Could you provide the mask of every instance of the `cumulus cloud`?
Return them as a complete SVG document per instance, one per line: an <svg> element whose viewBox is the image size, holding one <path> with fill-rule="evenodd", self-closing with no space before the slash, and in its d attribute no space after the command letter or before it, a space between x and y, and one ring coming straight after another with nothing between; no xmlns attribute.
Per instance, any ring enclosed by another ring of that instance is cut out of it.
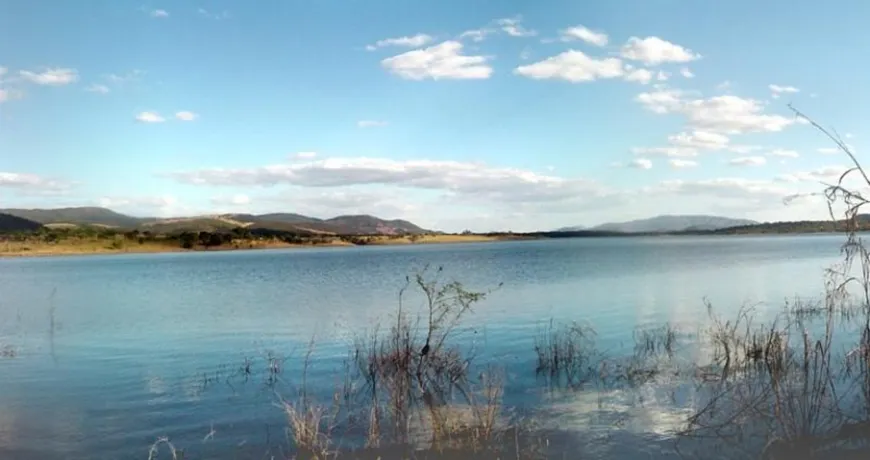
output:
<svg viewBox="0 0 870 460"><path fill-rule="evenodd" d="M823 147L825 148L821 148L817 149L817 152L822 154L825 155L832 155L836 154L841 153L840 149L836 147Z"/></svg>
<svg viewBox="0 0 870 460"><path fill-rule="evenodd" d="M367 45L366 50L373 51L382 48L392 46L416 48L423 46L433 41L433 37L429 35L420 33L412 36L405 36L393 38L389 38L377 41L375 44Z"/></svg>
<svg viewBox="0 0 870 460"><path fill-rule="evenodd" d="M733 166L761 166L765 165L767 161L765 157L761 156L750 156L746 157L739 157L731 159L728 163Z"/></svg>
<svg viewBox="0 0 870 460"><path fill-rule="evenodd" d="M689 79L694 78L694 74L688 67L684 67L680 69L680 74L685 78Z"/></svg>
<svg viewBox="0 0 870 460"><path fill-rule="evenodd" d="M151 11L150 15L155 18L165 18L169 17L169 13L165 10L161 9L156 9Z"/></svg>
<svg viewBox="0 0 870 460"><path fill-rule="evenodd" d="M459 35L459 39L469 39L475 42L479 42L484 40L488 35L495 33L495 30L488 28L483 28L479 29L475 29L469 30L463 32Z"/></svg>
<svg viewBox="0 0 870 460"><path fill-rule="evenodd" d="M635 99L650 111L661 114L674 113L684 115L692 128L727 134L740 134L754 132L777 132L796 122L795 118L763 113L764 107L759 101L730 95L715 96L710 98L692 99L682 91L670 89L660 89L656 91L641 93Z"/></svg>
<svg viewBox="0 0 870 460"><path fill-rule="evenodd" d="M709 197L743 199L751 197L759 197L777 200L781 204L781 199L794 193L793 189L777 185L769 181L740 178L717 178L713 179L695 181L673 180L663 182L653 188L652 192L660 192L693 195L705 195Z"/></svg>
<svg viewBox="0 0 870 460"><path fill-rule="evenodd" d="M521 25L522 19L521 15L513 18L505 18L499 19L495 22L501 29L505 33L513 37L528 37L537 35L537 31L524 28L522 24Z"/></svg>
<svg viewBox="0 0 870 460"><path fill-rule="evenodd" d="M641 155L652 155L670 157L695 157L698 155L698 151L693 148L674 146L667 147L635 147L631 149L634 154Z"/></svg>
<svg viewBox="0 0 870 460"><path fill-rule="evenodd" d="M781 182L788 182L792 183L801 182L835 182L849 169L841 165L830 165L810 171L798 171L779 175L776 179Z"/></svg>
<svg viewBox="0 0 870 460"><path fill-rule="evenodd" d="M75 69L65 68L51 68L41 72L27 71L20 71L19 75L29 82L41 85L58 86L74 83L78 80L78 74Z"/></svg>
<svg viewBox="0 0 870 460"><path fill-rule="evenodd" d="M71 188L72 184L66 181L50 178L34 174L6 172L0 171L0 187L15 189L22 191L41 193L42 192L54 192L65 191Z"/></svg>
<svg viewBox="0 0 870 460"><path fill-rule="evenodd" d="M642 62L648 65L657 65L665 63L686 63L702 57L691 50L657 37L652 36L641 39L637 37L631 37L622 48L620 54L623 58L636 61Z"/></svg>
<svg viewBox="0 0 870 460"><path fill-rule="evenodd" d="M361 128L380 127L388 126L388 122L384 121L374 120L361 120L357 122L357 126Z"/></svg>
<svg viewBox="0 0 870 460"><path fill-rule="evenodd" d="M669 163L672 168L679 169L689 168L698 166L697 161L684 159L675 158L669 160Z"/></svg>
<svg viewBox="0 0 870 460"><path fill-rule="evenodd" d="M310 188L365 186L385 186L439 192L444 197L464 200L468 203L479 202L500 204L543 203L549 205L571 203L600 198L606 194L605 189L594 181L576 178L565 178L518 169L492 167L482 163L422 160L400 161L382 158L335 158L240 169L211 169L169 173L168 176L182 183L204 186L270 186L282 184Z"/></svg>
<svg viewBox="0 0 870 460"><path fill-rule="evenodd" d="M695 130L691 132L682 132L668 137L668 141L673 145L695 149L703 149L716 150L728 147L730 139L725 135L719 133L700 130Z"/></svg>
<svg viewBox="0 0 870 460"><path fill-rule="evenodd" d="M160 123L165 121L165 119L157 113L153 112L146 111L138 114L135 118L138 121L144 123Z"/></svg>
<svg viewBox="0 0 870 460"><path fill-rule="evenodd" d="M293 160L294 159L310 159L314 158L318 156L317 152L309 151L304 151L302 152L298 152L292 155Z"/></svg>
<svg viewBox="0 0 870 460"><path fill-rule="evenodd" d="M426 48L407 52L381 61L382 66L389 71L403 78L412 80L435 79L486 79L491 76L493 69L487 62L489 58L485 56L468 56L462 54L463 44L457 41L446 41L440 44Z"/></svg>
<svg viewBox="0 0 870 460"><path fill-rule="evenodd" d="M597 58L591 57L581 51L570 50L533 64L517 67L513 72L519 75L534 79L558 79L576 83L593 81L599 79L606 79L622 77L625 73L622 61L617 58Z"/></svg>
<svg viewBox="0 0 870 460"><path fill-rule="evenodd" d="M592 30L582 25L578 25L560 31L560 39L563 41L571 41L580 40L596 46L607 46L609 39L607 34L602 32Z"/></svg>
<svg viewBox="0 0 870 460"><path fill-rule="evenodd" d="M653 73L648 69L640 68L631 71L625 75L625 81L631 81L638 82L643 84L647 84L651 81L653 77Z"/></svg>
<svg viewBox="0 0 870 460"><path fill-rule="evenodd" d="M198 118L198 114L188 111L180 111L175 114L176 119L183 121L193 121L197 119Z"/></svg>

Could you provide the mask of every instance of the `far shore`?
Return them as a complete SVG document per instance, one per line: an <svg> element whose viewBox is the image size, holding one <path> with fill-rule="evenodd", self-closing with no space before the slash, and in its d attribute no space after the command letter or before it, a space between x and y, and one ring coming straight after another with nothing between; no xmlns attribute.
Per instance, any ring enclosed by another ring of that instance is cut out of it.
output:
<svg viewBox="0 0 870 460"><path fill-rule="evenodd" d="M365 245L355 244L336 238L326 242L296 244L279 241L246 241L209 247L198 246L188 249L166 242L148 241L142 244L126 241L120 245L115 245L105 239L63 240L53 243L34 241L12 241L0 242L0 258L42 257L93 255L132 254L191 252L238 251L275 249L308 249L322 247L389 246L396 245L443 244L477 243L515 240L520 239L501 236L475 235L451 235L424 235L413 239L405 237L400 238L380 236L372 236Z"/></svg>

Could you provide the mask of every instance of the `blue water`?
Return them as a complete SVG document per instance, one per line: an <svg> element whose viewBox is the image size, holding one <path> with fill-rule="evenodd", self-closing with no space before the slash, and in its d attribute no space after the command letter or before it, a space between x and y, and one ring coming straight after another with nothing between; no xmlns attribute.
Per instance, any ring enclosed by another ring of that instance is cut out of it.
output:
<svg viewBox="0 0 870 460"><path fill-rule="evenodd" d="M147 458L148 446L164 435L199 458L260 458L286 444L282 414L275 406L277 394L293 391L292 359L301 357L313 336L316 344L309 381L322 390L337 384L334 368L356 335L393 315L405 277L427 264L444 267L444 277L457 279L473 291L501 286L477 306L464 324L482 359L505 365L509 377L505 395L506 405L550 405L559 426L594 434L601 395L577 394L571 400L547 403L535 395L533 339L538 328L550 318L594 324L600 348L615 351L630 347L635 327L669 322L683 331L697 330L707 319L704 298L725 314L749 302L762 311L777 311L787 299L822 296L825 269L838 260L842 236L601 238L472 244L10 259L0 260L0 346L14 349L16 357L0 358L0 458L32 459L98 459ZM632 413L632 422L624 428L642 438L656 435L681 414L660 405L648 404L641 408L614 409ZM264 364L269 356L286 357L279 387L271 383ZM239 371L247 357L256 368L249 376ZM630 448L626 443L605 449Z"/></svg>

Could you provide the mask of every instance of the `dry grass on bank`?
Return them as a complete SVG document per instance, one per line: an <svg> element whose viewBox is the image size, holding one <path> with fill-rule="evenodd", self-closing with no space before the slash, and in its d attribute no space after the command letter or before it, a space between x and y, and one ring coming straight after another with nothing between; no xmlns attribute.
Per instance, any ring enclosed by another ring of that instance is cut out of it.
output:
<svg viewBox="0 0 870 460"><path fill-rule="evenodd" d="M89 239L69 238L52 243L40 241L0 241L0 257L25 257L103 254L138 253L186 252L197 251L219 251L261 249L274 249L328 247L355 247L353 243L335 237L316 243L305 243L293 244L275 240L243 240L230 244L208 248L182 249L177 241L146 241L141 244L135 241L98 238ZM423 235L418 237L396 237L380 236L364 237L368 245L450 244L499 241L505 238L482 235Z"/></svg>

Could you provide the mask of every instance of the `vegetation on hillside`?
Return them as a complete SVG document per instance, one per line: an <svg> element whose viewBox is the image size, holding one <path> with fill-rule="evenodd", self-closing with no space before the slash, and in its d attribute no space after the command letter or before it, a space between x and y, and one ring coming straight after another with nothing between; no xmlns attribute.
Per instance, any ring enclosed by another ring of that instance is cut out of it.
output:
<svg viewBox="0 0 870 460"><path fill-rule="evenodd" d="M347 215L326 219L322 219L289 213L276 213L259 215L245 214L237 214L168 218L139 218L117 213L108 209L95 207L79 207L75 208L43 209L5 209L0 212L46 225L62 226L104 226L127 230L135 230L165 233L184 231L213 231L251 226L289 231L344 235L381 234L387 235L432 233L414 224L403 220L387 220L367 215Z"/></svg>
<svg viewBox="0 0 870 460"><path fill-rule="evenodd" d="M17 232L26 232L37 231L42 228L42 224L30 220L7 214L0 213L0 233Z"/></svg>

